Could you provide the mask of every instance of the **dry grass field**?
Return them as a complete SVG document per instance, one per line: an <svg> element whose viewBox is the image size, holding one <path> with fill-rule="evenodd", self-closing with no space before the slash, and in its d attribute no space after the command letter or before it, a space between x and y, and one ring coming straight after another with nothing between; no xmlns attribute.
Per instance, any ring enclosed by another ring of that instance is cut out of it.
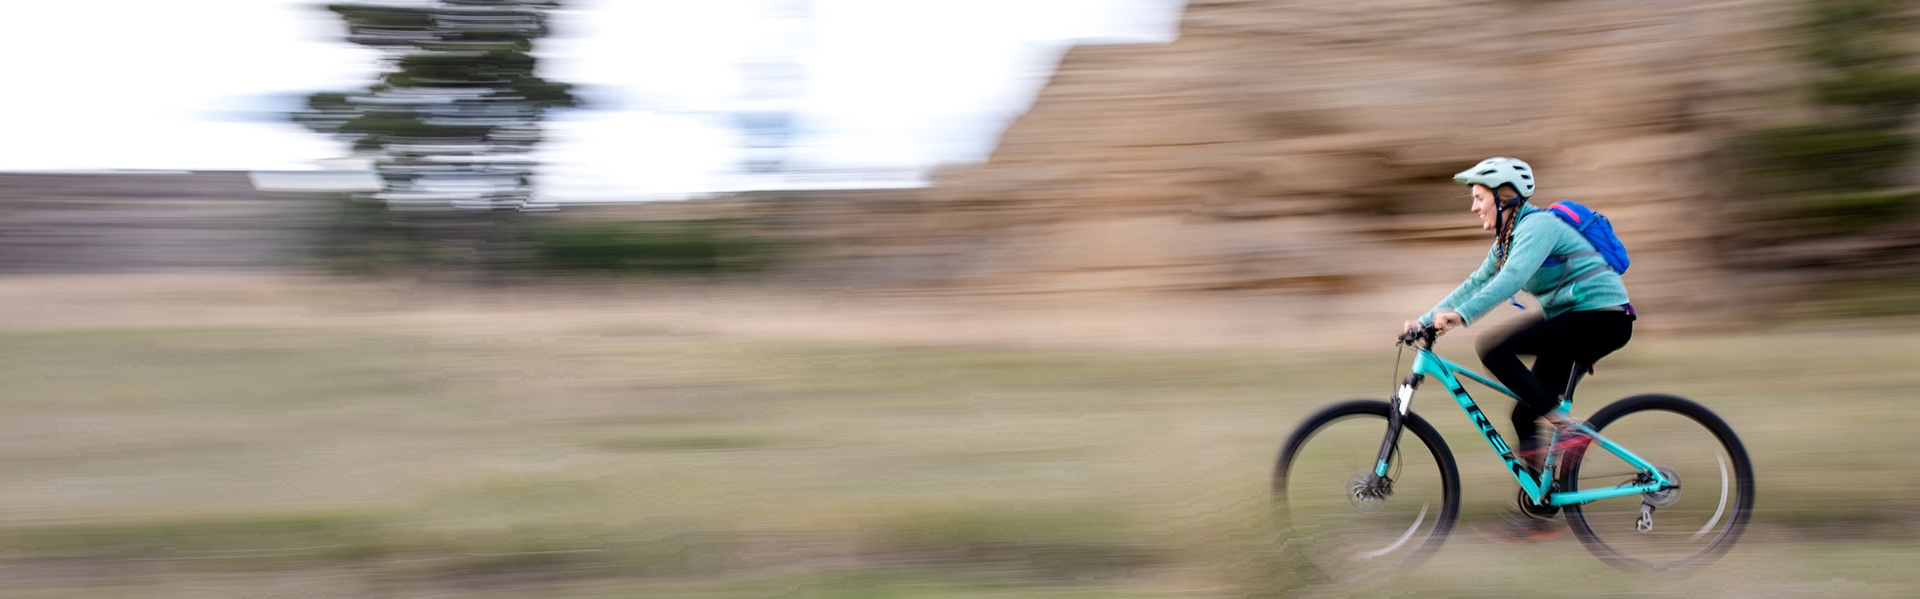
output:
<svg viewBox="0 0 1920 599"><path fill-rule="evenodd" d="M0 316L0 582L9 597L795 597L1237 597L1287 591L1291 582L1273 578L1271 533L1264 520L1268 469L1279 441L1312 408L1342 398L1385 394L1394 378L1391 345L1349 335L1264 344L1172 335L1159 347L1142 330L1180 331L1180 322L1087 325L1006 317L1018 303L967 304L950 298L855 299L748 292L635 294L603 290L484 290L235 277L14 278L0 290L10 310ZM1613 397L1654 390L1695 397L1721 413L1744 436L1759 473L1758 511L1747 539L1716 566L1676 576L1625 575L1608 568L1568 538L1525 549L1492 545L1461 528L1428 565L1370 588L1294 589L1294 594L1370 596L1903 597L1920 593L1911 557L1920 553L1920 416L1909 396L1920 383L1920 326L1888 321L1827 321L1717 334L1646 333L1582 387L1584 413ZM1452 406L1430 400L1420 408L1447 436L1467 477L1464 519L1490 519L1511 492L1499 465ZM1257 302L1228 303L1234 318L1258 322ZM1075 332L1035 343L1041 321ZM1471 364L1470 344L1460 340L1443 352ZM1213 311L1169 305L1169 317Z"/></svg>

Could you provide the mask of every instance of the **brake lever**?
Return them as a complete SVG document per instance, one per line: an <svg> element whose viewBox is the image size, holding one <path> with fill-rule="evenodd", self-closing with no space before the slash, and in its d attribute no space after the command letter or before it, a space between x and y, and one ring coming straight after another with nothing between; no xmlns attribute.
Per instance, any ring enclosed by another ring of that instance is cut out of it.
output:
<svg viewBox="0 0 1920 599"><path fill-rule="evenodd" d="M1416 347L1415 342L1425 341L1425 347L1431 349L1437 339L1439 330L1431 326L1426 326L1417 330L1404 332L1397 338L1397 346Z"/></svg>

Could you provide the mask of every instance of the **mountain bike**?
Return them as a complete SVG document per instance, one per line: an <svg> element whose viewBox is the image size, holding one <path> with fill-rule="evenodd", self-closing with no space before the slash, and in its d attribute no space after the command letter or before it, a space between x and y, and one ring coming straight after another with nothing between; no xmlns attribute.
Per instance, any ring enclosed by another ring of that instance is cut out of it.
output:
<svg viewBox="0 0 1920 599"><path fill-rule="evenodd" d="M1429 378L1444 386L1519 484L1518 505L1532 517L1549 518L1561 513L1579 540L1595 556L1620 569L1666 570L1710 563L1731 549L1746 527L1754 501L1753 467L1738 436L1720 417L1696 402L1670 395L1634 395L1601 408L1582 425L1593 441L1555 450L1561 439L1549 439L1537 473L1507 444L1461 385L1462 376L1518 400L1513 390L1434 353L1437 331L1430 327L1402 334L1398 345L1417 351L1411 368L1389 401L1351 400L1326 407L1304 419L1282 446L1271 487L1287 553L1307 564L1308 571L1330 580L1346 580L1382 570L1412 567L1436 552L1452 529L1460 510L1460 480L1454 457L1440 434L1410 406L1415 393ZM1576 362L1559 409L1571 408L1574 389L1590 365Z"/></svg>

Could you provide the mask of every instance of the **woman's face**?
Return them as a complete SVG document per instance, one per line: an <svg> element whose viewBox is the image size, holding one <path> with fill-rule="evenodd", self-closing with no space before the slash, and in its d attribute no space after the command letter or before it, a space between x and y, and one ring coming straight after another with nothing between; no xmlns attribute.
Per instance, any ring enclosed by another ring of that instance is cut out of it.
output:
<svg viewBox="0 0 1920 599"><path fill-rule="evenodd" d="M1494 229L1498 211L1498 205L1496 195L1492 190L1483 185L1476 184L1471 186L1471 195L1472 199L1471 210L1479 216L1484 230L1490 230Z"/></svg>

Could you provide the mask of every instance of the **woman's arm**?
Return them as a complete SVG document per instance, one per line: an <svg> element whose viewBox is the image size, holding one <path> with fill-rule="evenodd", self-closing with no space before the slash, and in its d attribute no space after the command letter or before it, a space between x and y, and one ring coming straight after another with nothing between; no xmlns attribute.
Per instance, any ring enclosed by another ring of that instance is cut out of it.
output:
<svg viewBox="0 0 1920 599"><path fill-rule="evenodd" d="M1474 295L1494 276L1495 249L1490 249L1482 264L1464 281L1440 302L1417 319L1422 326L1433 326L1435 314L1445 310L1450 310Z"/></svg>
<svg viewBox="0 0 1920 599"><path fill-rule="evenodd" d="M1550 222L1540 219L1522 219L1516 226L1514 239L1504 266L1472 294L1469 298L1453 307L1469 326L1504 300L1519 293L1524 284L1535 274L1552 251L1556 241L1551 236Z"/></svg>

